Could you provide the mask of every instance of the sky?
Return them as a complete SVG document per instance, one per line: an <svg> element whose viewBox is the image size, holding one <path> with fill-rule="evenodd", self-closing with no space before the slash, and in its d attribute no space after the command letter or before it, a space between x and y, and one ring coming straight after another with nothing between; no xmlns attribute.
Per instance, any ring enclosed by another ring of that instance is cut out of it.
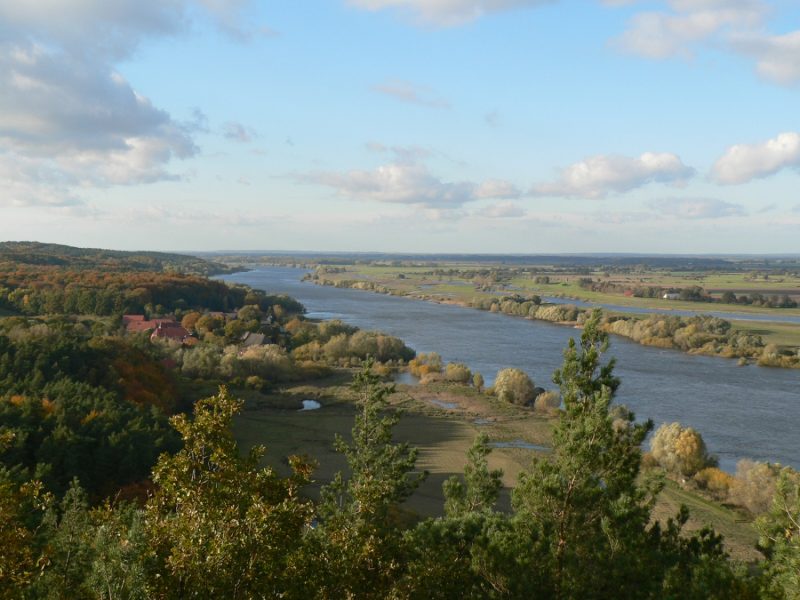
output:
<svg viewBox="0 0 800 600"><path fill-rule="evenodd" d="M34 240L88 247L182 251L253 250L508 253L800 253L800 2L793 0L53 0L0 0L0 240Z"/></svg>

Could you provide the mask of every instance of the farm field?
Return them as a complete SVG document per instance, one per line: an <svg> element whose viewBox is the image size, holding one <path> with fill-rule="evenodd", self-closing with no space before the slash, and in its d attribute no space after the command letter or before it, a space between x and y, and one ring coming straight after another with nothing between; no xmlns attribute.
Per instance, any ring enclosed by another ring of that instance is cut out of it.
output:
<svg viewBox="0 0 800 600"><path fill-rule="evenodd" d="M610 306L605 312L628 317L641 317L641 310L661 312L668 315L675 311L712 312L723 314L738 329L760 335L766 344L775 344L784 348L800 348L800 326L778 321L787 317L800 318L800 308L778 308L717 302L698 302L641 297L592 290L580 285L580 280L587 277L598 282L610 282L619 286L655 286L661 288L701 287L716 297L727 291L739 294L757 292L766 296L786 294L795 300L800 300L800 277L796 274L754 276L748 273L722 273L651 271L632 274L607 273L601 270L573 272L548 266L510 267L501 264L451 263L387 265L354 263L329 269L323 266L316 272L317 282L358 288L433 301L469 306L478 301L516 295L537 295L545 298L554 297ZM743 319L736 315L756 315L765 319L757 323Z"/></svg>

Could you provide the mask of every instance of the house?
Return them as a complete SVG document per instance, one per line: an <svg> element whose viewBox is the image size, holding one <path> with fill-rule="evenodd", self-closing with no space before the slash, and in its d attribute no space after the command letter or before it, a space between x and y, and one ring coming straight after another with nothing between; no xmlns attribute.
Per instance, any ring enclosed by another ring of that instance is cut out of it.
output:
<svg viewBox="0 0 800 600"><path fill-rule="evenodd" d="M123 324L125 325L127 333L136 333L148 331L154 329L157 325L156 321L146 320L144 315L123 315Z"/></svg>
<svg viewBox="0 0 800 600"><path fill-rule="evenodd" d="M143 315L123 315L123 323L125 324L127 333L136 333L154 330L161 326L169 327L174 326L181 326L174 319L169 318L146 320Z"/></svg>
<svg viewBox="0 0 800 600"><path fill-rule="evenodd" d="M679 293L675 293L669 292L671 293L664 293L662 297L663 299L672 300L677 300L681 297Z"/></svg>
<svg viewBox="0 0 800 600"><path fill-rule="evenodd" d="M151 342L157 339L168 339L173 341L182 342L190 336L189 332L178 323L170 320L171 321L156 321L157 324L150 337Z"/></svg>
<svg viewBox="0 0 800 600"><path fill-rule="evenodd" d="M257 333L247 332L242 335L240 346L240 349L245 349L250 347L263 345L266 337L265 334Z"/></svg>

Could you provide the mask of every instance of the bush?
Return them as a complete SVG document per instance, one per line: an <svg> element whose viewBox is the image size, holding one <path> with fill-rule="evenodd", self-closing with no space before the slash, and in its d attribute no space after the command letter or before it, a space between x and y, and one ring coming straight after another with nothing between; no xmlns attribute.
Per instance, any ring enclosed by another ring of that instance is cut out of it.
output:
<svg viewBox="0 0 800 600"><path fill-rule="evenodd" d="M418 355L413 359L409 361L409 369L412 374L420 378L430 373L440 373L442 370L442 361L441 357L438 353L433 352L429 353L422 353Z"/></svg>
<svg viewBox="0 0 800 600"><path fill-rule="evenodd" d="M479 393L483 390L484 384L485 382L483 376L479 372L475 372L472 379L472 383Z"/></svg>
<svg viewBox="0 0 800 600"><path fill-rule="evenodd" d="M729 490L734 481L732 476L716 467L708 467L695 474L694 479L699 488L707 490L716 500L726 500L729 494Z"/></svg>
<svg viewBox="0 0 800 600"><path fill-rule="evenodd" d="M500 371L497 375L494 385L494 392L500 400L520 405L528 406L534 401L534 383L527 374L520 370L515 368L508 368Z"/></svg>
<svg viewBox="0 0 800 600"><path fill-rule="evenodd" d="M540 394L535 399L534 404L534 408L538 411L549 413L555 412L560 408L561 402L560 394L556 391L551 390Z"/></svg>
<svg viewBox="0 0 800 600"><path fill-rule="evenodd" d="M447 381L465 384L469 383L473 377L471 371L464 363L448 363L445 370L445 378Z"/></svg>
<svg viewBox="0 0 800 600"><path fill-rule="evenodd" d="M706 467L716 466L716 459L709 455L701 435L691 427L684 428L678 422L668 424L662 424L652 437L651 444L651 452L660 465L669 473L674 475L691 476Z"/></svg>
<svg viewBox="0 0 800 600"><path fill-rule="evenodd" d="M744 507L754 515L765 513L769 508L776 489L776 484L780 470L779 466L773 464L754 461L747 459L742 459L737 464L736 475L730 487L729 498L731 502Z"/></svg>

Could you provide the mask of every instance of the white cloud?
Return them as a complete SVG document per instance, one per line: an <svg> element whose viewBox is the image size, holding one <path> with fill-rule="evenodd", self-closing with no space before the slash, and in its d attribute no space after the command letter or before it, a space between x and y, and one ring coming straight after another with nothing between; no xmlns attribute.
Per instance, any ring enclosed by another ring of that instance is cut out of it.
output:
<svg viewBox="0 0 800 600"><path fill-rule="evenodd" d="M598 155L574 164L562 170L558 179L554 182L538 184L533 187L532 194L546 196L593 198L602 198L613 192L622 193L655 182L680 186L695 175L695 170L685 165L677 155L669 153L655 153L647 152L636 158L611 155Z"/></svg>
<svg viewBox="0 0 800 600"><path fill-rule="evenodd" d="M251 142L257 135L254 130L237 122L228 122L223 125L222 133L225 138L235 142L247 143Z"/></svg>
<svg viewBox="0 0 800 600"><path fill-rule="evenodd" d="M394 9L411 16L417 22L428 25L446 27L462 25L487 15L514 9L540 6L554 2L557 0L349 0L349 4L355 7L373 11L388 9Z"/></svg>
<svg viewBox="0 0 800 600"><path fill-rule="evenodd" d="M696 49L705 44L735 52L756 60L756 72L766 80L782 85L797 84L800 80L800 29L776 36L767 32L765 26L767 19L773 12L774 7L764 0L665 0L670 11L649 11L635 14L631 19L627 30L612 42L618 49L651 59L660 59L678 56L685 58L692 57ZM603 0L604 4L611 6L631 4L636 0Z"/></svg>
<svg viewBox="0 0 800 600"><path fill-rule="evenodd" d="M515 198L521 197L521 191L515 186L506 180L491 179L480 184L475 190L475 197L482 199Z"/></svg>
<svg viewBox="0 0 800 600"><path fill-rule="evenodd" d="M742 205L716 199L704 198L670 198L651 202L650 207L662 215L682 219L714 219L739 216L745 216L746 213Z"/></svg>
<svg viewBox="0 0 800 600"><path fill-rule="evenodd" d="M387 146L379 142L367 142L367 149L376 153L390 153L393 157L393 162L408 164L417 162L423 160L431 155L432 151L427 148L415 145L407 146Z"/></svg>
<svg viewBox="0 0 800 600"><path fill-rule="evenodd" d="M407 81L393 80L388 82L374 86L373 90L377 92L394 98L405 103L414 104L431 108L450 108L449 102L437 96L433 91L426 87L417 85Z"/></svg>
<svg viewBox="0 0 800 600"><path fill-rule="evenodd" d="M493 219L504 218L517 218L526 216L526 211L518 205L509 201L500 202L487 206L478 211L477 215L484 217Z"/></svg>
<svg viewBox="0 0 800 600"><path fill-rule="evenodd" d="M411 160L393 162L379 167L373 170L353 170L345 172L326 172L305 174L295 177L298 181L326 186L334 189L341 195L353 199L392 204L412 205L437 210L459 208L467 203L478 200L516 197L520 194L516 187L507 182L499 180L491 180L478 184L468 181L446 182L433 175L425 165Z"/></svg>
<svg viewBox="0 0 800 600"><path fill-rule="evenodd" d="M0 148L0 169L9 174L0 184L7 203L34 205L74 202L75 193L83 187L138 184L178 177L167 169L172 159L192 157L198 151L192 135L203 128L202 119L196 115L193 122L180 122L137 92L113 65L129 57L145 38L179 33L188 26L192 7L198 4L190 0L165 0L158 2L141 2L137 0L39 0L35 2L0 0ZM244 0L199 0L223 29L233 21Z"/></svg>
<svg viewBox="0 0 800 600"><path fill-rule="evenodd" d="M616 46L625 51L649 58L658 59L676 56L690 57L696 44L707 41L726 31L748 31L758 27L762 24L767 8L762 0L670 0L668 4L672 12L644 12L634 15L627 30L613 42Z"/></svg>
<svg viewBox="0 0 800 600"><path fill-rule="evenodd" d="M772 82L784 85L800 83L800 29L783 35L753 34L742 34L733 37L731 41L733 48L743 54L753 57L756 61L756 69L760 76Z"/></svg>
<svg viewBox="0 0 800 600"><path fill-rule="evenodd" d="M752 180L769 176L787 168L800 168L800 133L787 132L765 142L754 144L741 144L732 146L717 160L712 169L711 174L712 179L721 184L742 184Z"/></svg>

